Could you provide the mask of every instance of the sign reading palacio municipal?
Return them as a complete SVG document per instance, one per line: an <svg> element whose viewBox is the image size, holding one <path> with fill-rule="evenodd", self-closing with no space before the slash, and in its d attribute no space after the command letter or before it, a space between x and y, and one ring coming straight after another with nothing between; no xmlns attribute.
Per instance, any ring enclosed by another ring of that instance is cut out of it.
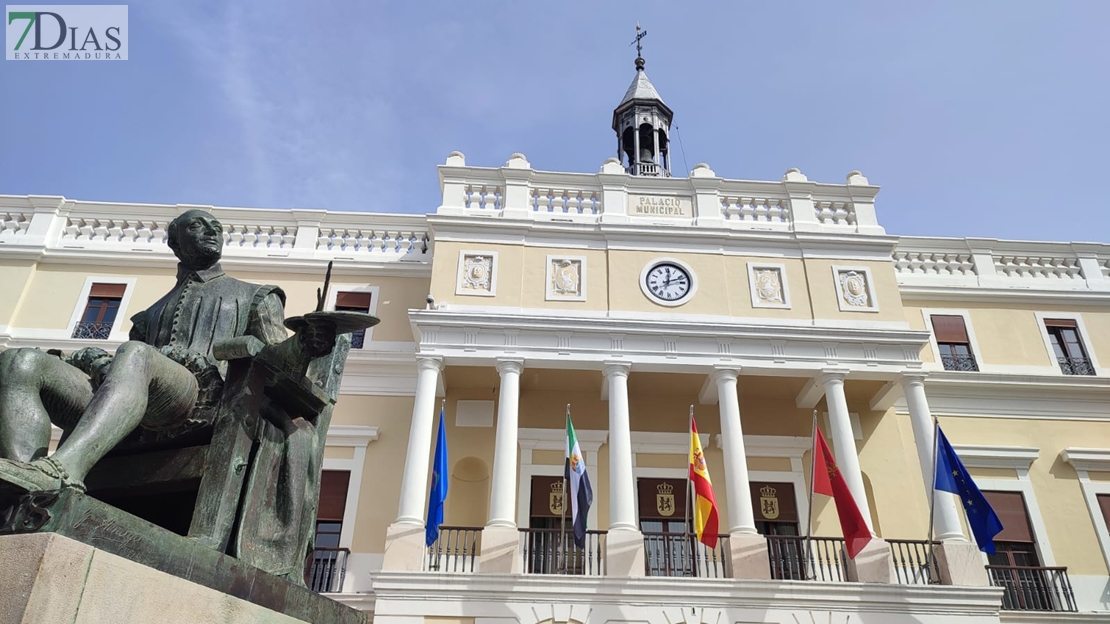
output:
<svg viewBox="0 0 1110 624"><path fill-rule="evenodd" d="M642 195L628 194L628 215L638 217L693 218L692 202L691 197L658 195Z"/></svg>

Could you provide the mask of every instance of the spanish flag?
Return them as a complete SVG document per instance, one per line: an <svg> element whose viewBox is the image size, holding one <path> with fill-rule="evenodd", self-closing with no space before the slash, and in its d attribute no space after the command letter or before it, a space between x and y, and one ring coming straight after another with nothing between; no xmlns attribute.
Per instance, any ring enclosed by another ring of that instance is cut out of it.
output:
<svg viewBox="0 0 1110 624"><path fill-rule="evenodd" d="M689 478L694 487L694 526L698 540L710 548L715 548L718 540L719 527L718 512L714 494L695 423L691 413L690 423L691 439Z"/></svg>

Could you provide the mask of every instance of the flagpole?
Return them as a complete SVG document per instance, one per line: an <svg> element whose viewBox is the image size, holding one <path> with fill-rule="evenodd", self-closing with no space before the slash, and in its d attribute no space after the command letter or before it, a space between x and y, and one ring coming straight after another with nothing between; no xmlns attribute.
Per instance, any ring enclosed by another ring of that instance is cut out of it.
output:
<svg viewBox="0 0 1110 624"><path fill-rule="evenodd" d="M813 496L815 487L816 459L817 410L813 410L811 437L811 470L809 486L808 499L807 528L805 541L806 549L806 562L809 568L806 572L807 581L810 577L810 574L813 569L812 547Z"/></svg>
<svg viewBox="0 0 1110 624"><path fill-rule="evenodd" d="M929 523L925 561L925 570L930 581L932 579L931 560L933 551L935 502L936 488L936 476L937 466L939 421L933 415L933 436L931 481L929 489L930 493L929 502Z"/></svg>
<svg viewBox="0 0 1110 624"><path fill-rule="evenodd" d="M565 542L565 517L569 499L567 490L566 467L568 459L565 456L564 465L564 469L562 481L562 494L561 517L559 539L559 544L557 550L557 566L562 565L564 574L566 571L566 562L562 560L566 553ZM570 404L567 404L566 411L566 416L564 426L564 440L565 454L567 451L565 446L569 443L567 425L569 421Z"/></svg>
<svg viewBox="0 0 1110 624"><path fill-rule="evenodd" d="M691 495L692 489L692 485L689 467L687 467L686 474L686 495L687 499L684 505L683 544L683 551L691 547L691 541L689 537L688 521L691 507L694 501ZM688 436L691 436L691 449L692 446L694 406L691 404L690 408L688 428Z"/></svg>

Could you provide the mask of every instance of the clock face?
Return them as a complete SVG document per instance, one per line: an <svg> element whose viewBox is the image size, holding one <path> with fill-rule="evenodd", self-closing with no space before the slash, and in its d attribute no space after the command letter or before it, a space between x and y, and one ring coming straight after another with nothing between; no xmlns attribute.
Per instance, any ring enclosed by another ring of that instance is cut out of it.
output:
<svg viewBox="0 0 1110 624"><path fill-rule="evenodd" d="M661 300L669 302L677 301L685 297L690 291L692 284L692 279L686 270L674 263L661 263L652 268L645 277L645 284L649 292Z"/></svg>

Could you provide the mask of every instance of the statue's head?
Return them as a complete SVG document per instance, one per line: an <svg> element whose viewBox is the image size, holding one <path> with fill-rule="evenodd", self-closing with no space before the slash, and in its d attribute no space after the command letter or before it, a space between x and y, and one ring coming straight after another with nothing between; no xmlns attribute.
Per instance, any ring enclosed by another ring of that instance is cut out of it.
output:
<svg viewBox="0 0 1110 624"><path fill-rule="evenodd" d="M188 269L199 270L208 268L220 260L224 243L223 236L223 226L213 215L203 210L191 209L178 216L169 224L167 240L169 246L182 264Z"/></svg>

